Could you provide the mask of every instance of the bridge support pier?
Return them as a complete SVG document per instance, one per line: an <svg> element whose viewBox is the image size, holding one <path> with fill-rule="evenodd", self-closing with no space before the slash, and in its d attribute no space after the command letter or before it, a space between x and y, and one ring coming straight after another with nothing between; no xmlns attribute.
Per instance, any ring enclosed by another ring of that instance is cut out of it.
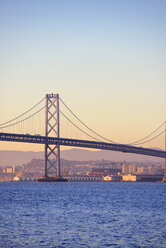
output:
<svg viewBox="0 0 166 248"><path fill-rule="evenodd" d="M164 173L164 179L163 179L166 183L166 158L165 156L165 160ZM165 153L166 151L166 120L165 122Z"/></svg>

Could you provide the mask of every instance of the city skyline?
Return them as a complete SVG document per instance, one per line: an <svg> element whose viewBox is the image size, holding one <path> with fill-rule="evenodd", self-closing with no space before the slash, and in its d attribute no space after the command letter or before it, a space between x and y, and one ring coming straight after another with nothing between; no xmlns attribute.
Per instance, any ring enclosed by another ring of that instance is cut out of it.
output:
<svg viewBox="0 0 166 248"><path fill-rule="evenodd" d="M1 87L0 100L0 106L1 123L7 121L24 112L31 107L48 93L59 93L61 97L71 108L87 125L107 138L123 143L129 143L148 135L166 120L166 84L165 59L166 51L165 47L166 37L165 25L166 21L165 13L166 7L165 1L117 1L33 1L1 1L0 28L2 37L0 44L0 51L1 55L0 62L0 83ZM1 142L0 150L44 150L41 146L13 144ZM164 149L164 136L151 145Z"/></svg>

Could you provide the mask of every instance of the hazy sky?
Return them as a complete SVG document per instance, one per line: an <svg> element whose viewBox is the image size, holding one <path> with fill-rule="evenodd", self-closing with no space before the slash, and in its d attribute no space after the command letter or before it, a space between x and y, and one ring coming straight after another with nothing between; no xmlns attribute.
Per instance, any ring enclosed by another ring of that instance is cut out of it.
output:
<svg viewBox="0 0 166 248"><path fill-rule="evenodd" d="M144 137L158 127L166 118L166 0L160 0L69 0L0 0L0 123L10 119L25 111L45 96L46 93L59 93L61 97L81 119L91 127L106 137L125 143ZM164 147L164 138L153 145ZM9 144L0 143L0 149L6 149L7 146L13 149Z"/></svg>

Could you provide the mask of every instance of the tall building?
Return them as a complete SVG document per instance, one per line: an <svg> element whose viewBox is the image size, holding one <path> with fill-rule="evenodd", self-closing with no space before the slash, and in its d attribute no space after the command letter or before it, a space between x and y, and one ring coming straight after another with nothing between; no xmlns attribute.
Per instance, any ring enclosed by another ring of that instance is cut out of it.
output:
<svg viewBox="0 0 166 248"><path fill-rule="evenodd" d="M13 168L12 167L8 167L7 169L6 167L6 173L13 173Z"/></svg>
<svg viewBox="0 0 166 248"><path fill-rule="evenodd" d="M129 174L136 174L137 170L137 169L136 165L129 165Z"/></svg>
<svg viewBox="0 0 166 248"><path fill-rule="evenodd" d="M142 167L137 167L137 174L140 174L138 175L143 174L144 174L144 168Z"/></svg>
<svg viewBox="0 0 166 248"><path fill-rule="evenodd" d="M122 165L122 174L125 175L129 174L129 170L128 165L127 166L124 162Z"/></svg>

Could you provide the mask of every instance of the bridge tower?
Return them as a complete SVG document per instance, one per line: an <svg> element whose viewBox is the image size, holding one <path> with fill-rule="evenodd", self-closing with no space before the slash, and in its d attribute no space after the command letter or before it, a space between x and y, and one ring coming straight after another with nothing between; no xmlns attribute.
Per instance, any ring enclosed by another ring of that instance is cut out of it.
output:
<svg viewBox="0 0 166 248"><path fill-rule="evenodd" d="M46 94L46 103L45 122L45 136L48 137L54 137L59 138L60 136L59 117L59 94L55 94L51 93L53 94ZM52 172L56 172L57 179L61 177L60 168L60 147L59 140L57 144L58 145L53 145L45 144L45 158L44 173L44 177L47 178L49 177L49 173Z"/></svg>
<svg viewBox="0 0 166 248"><path fill-rule="evenodd" d="M166 181L166 158L165 156L165 160L164 173L164 181ZM165 122L165 153L166 151L166 120Z"/></svg>

